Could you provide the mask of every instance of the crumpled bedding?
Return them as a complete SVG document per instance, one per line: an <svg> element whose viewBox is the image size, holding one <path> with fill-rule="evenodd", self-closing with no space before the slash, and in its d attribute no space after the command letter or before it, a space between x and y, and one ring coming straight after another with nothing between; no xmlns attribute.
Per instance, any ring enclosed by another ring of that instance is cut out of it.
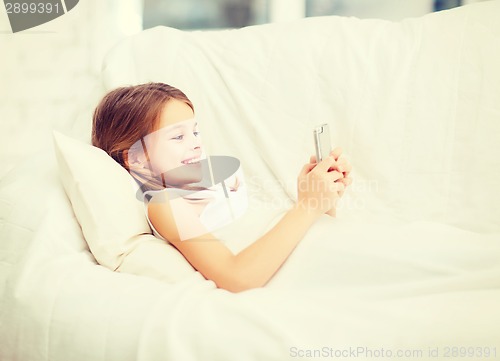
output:
<svg viewBox="0 0 500 361"><path fill-rule="evenodd" d="M57 175L57 167L52 151L39 155L4 178L0 185L0 359L5 360L285 360L331 358L328 352L339 352L346 359L373 359L383 351L398 360L413 351L421 360L449 360L460 347L473 347L471 359L479 359L478 350L500 353L500 216L499 205L500 164L497 156L500 137L500 50L499 1L490 1L399 23L334 17L307 19L293 23L258 26L233 31L183 32L167 28L154 28L122 42L110 52L102 69L105 88L152 80L165 82L183 89L194 102L208 153L237 156L241 161L249 191L249 209L244 217L214 233L236 253L273 225L296 196L295 180L300 168L313 152L311 126L328 120L335 145L341 145L354 166L354 183L343 199L336 219L325 216L314 226L266 287L235 294L220 289L197 273L180 283L168 284L153 279L111 271L97 264L89 251Z"/></svg>
<svg viewBox="0 0 500 361"><path fill-rule="evenodd" d="M176 284L163 283L149 278L113 272L96 264L85 243L62 188L53 177L57 166L51 153L32 160L32 167L40 176L37 182L27 177L17 184L27 190L16 195L1 193L2 200L17 198L15 209L35 201L46 206L35 230L18 230L20 214L11 213L3 225L2 235L15 234L16 238L2 238L2 343L0 348L2 359L73 360L188 360L211 359L275 360L296 359L298 354L327 347L347 352L359 359L381 350L423 352L439 347L442 357L425 359L447 359L443 355L447 346L495 347L500 333L500 316L498 310L500 279L498 235L465 231L456 227L430 222L390 223L323 218L309 232L267 287L235 294L217 288L198 273ZM9 189L8 180L2 191Z"/></svg>

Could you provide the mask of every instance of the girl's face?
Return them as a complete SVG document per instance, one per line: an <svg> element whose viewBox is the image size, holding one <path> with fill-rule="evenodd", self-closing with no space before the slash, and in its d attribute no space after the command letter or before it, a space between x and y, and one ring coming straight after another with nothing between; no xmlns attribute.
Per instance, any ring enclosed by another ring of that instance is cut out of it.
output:
<svg viewBox="0 0 500 361"><path fill-rule="evenodd" d="M158 130L149 135L144 138L145 143L150 162L149 166L154 174L163 174L166 184L173 186L180 186L201 181L202 175L200 159L204 158L197 121L191 108L185 103L175 99L170 99L164 106L162 111Z"/></svg>

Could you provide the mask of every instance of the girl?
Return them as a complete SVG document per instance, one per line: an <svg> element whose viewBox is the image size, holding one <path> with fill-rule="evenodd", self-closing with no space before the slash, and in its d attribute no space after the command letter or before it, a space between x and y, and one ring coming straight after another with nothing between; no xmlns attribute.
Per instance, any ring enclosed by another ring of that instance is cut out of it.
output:
<svg viewBox="0 0 500 361"><path fill-rule="evenodd" d="M175 246L193 267L206 278L214 281L217 286L233 292L264 286L281 266L310 227L325 213L334 215L337 201L351 181L350 177L351 165L344 159L340 159L341 151L338 147L327 157L317 164L314 155L298 174L298 200L272 229L239 253L235 255L220 241L208 232L186 239L179 231L191 228L203 229L199 216L203 203L197 209L188 201L178 197L174 207L161 190L173 187L193 191L189 182L196 182L201 178L196 168L203 156L193 105L183 92L171 86L161 83L150 83L115 89L105 96L95 110L93 119L92 144L104 150L137 180L144 192L155 190L146 208L146 214L155 233ZM139 143L143 146L144 152L134 151ZM237 178L232 188L238 188Z"/></svg>
<svg viewBox="0 0 500 361"><path fill-rule="evenodd" d="M202 148L197 119L192 117L172 124L165 122L158 129L135 142L131 148L125 151L126 157L124 163L135 177L139 175L144 180L157 180L140 185L144 192L137 197L145 202L146 210L150 202L168 201L177 226L179 240L185 240L206 234L231 222L243 213L247 204L246 189L243 185L239 160L232 157L210 157L210 164ZM156 229L150 220L150 226L157 237L164 238Z"/></svg>

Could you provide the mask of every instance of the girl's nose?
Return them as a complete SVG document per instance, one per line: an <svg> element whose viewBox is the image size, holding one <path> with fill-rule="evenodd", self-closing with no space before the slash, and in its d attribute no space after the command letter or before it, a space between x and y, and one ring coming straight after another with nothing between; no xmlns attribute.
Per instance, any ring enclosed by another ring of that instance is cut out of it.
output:
<svg viewBox="0 0 500 361"><path fill-rule="evenodd" d="M200 148L201 144L201 140L199 136L200 135L196 136L196 135L191 133L189 140L190 142L190 146L194 149Z"/></svg>

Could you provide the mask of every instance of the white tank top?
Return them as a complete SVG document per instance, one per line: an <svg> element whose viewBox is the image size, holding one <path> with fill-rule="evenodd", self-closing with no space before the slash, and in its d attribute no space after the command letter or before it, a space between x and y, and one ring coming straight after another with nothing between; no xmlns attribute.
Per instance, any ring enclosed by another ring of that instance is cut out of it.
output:
<svg viewBox="0 0 500 361"><path fill-rule="evenodd" d="M158 191L148 191L144 192L144 208L146 217L153 233L156 237L168 242L156 229L149 218L148 209L149 202L153 195L157 195L162 192L167 192L174 195L184 197L189 197L189 195L195 195L196 198L212 198L200 215L200 221L205 225L206 229L210 232L214 231L232 222L237 218L243 215L247 208L248 204L246 185L241 185L237 192L230 192L230 198L225 197L221 187L216 186L210 189L194 192L192 191L173 188L169 188Z"/></svg>
<svg viewBox="0 0 500 361"><path fill-rule="evenodd" d="M170 242L162 236L156 229L152 223L149 217L148 210L149 201L153 195L157 195L163 192L167 192L179 195L179 196L183 196L185 194L191 194L192 192L193 191L188 191L181 189L169 188L165 188L165 189L157 191L148 191L144 192L143 196L144 203L143 201L144 207L144 208L147 220L152 231L154 235L155 236L167 242Z"/></svg>
<svg viewBox="0 0 500 361"><path fill-rule="evenodd" d="M149 200L147 196L147 195L151 195L153 193L157 193L158 191L147 191L143 194L144 198L143 197L144 202L143 202L146 218L152 231L154 236L168 242L168 240L163 237L155 228L149 218L148 210Z"/></svg>

